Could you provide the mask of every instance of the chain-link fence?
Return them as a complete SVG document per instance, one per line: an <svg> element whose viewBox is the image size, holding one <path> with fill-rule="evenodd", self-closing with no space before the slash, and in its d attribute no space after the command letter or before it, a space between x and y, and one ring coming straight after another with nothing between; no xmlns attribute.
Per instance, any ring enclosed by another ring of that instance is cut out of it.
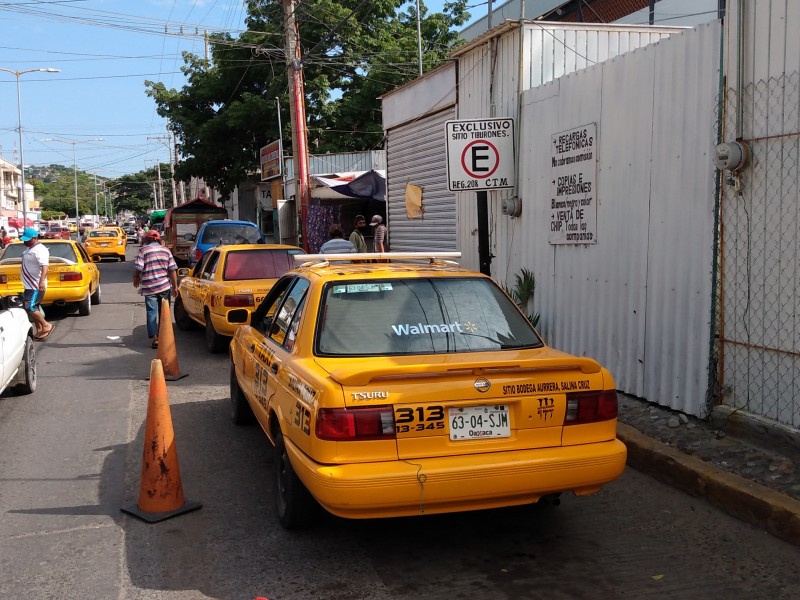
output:
<svg viewBox="0 0 800 600"><path fill-rule="evenodd" d="M717 388L724 404L794 427L800 427L800 257L800 202L798 183L800 179L800 75L796 72L745 85L740 95L735 89L728 89L725 96L724 142L736 138L737 103L741 102L742 141L751 149L750 163L737 177L725 172L721 191L719 283L720 293L717 358L719 366Z"/></svg>

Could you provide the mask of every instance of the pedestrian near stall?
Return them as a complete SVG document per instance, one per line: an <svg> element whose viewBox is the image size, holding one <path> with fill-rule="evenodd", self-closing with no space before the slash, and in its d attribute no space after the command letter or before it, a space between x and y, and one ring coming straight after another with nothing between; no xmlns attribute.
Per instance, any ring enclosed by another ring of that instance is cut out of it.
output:
<svg viewBox="0 0 800 600"><path fill-rule="evenodd" d="M366 218L362 215L357 215L354 220L354 229L349 238L349 240L356 249L356 253L364 253L368 252L365 238L362 231L366 224Z"/></svg>
<svg viewBox="0 0 800 600"><path fill-rule="evenodd" d="M44 341L52 332L55 326L47 322L39 309L47 287L47 276L49 265L49 250L38 239L39 233L37 229L28 227L23 230L20 240L27 248L22 252L20 273L23 284L23 291L24 307L34 324L36 331L34 338L38 341Z"/></svg>
<svg viewBox="0 0 800 600"><path fill-rule="evenodd" d="M178 292L177 279L177 265L170 250L160 244L160 234L154 230L149 230L145 236L144 245L139 251L134 263L135 269L133 280L134 287L139 289L139 293L145 297L146 318L148 337L152 339L151 348L158 348L158 340L160 304L163 300L169 303L171 296L176 296Z"/></svg>
<svg viewBox="0 0 800 600"><path fill-rule="evenodd" d="M340 224L332 224L329 228L330 239L321 246L320 253L327 254L333 254L352 253L356 252L355 246L348 240L343 239L343 231Z"/></svg>
<svg viewBox="0 0 800 600"><path fill-rule="evenodd" d="M370 226L375 227L374 243L373 251L377 253L387 252L388 250L387 237L388 229L383 223L383 218L379 215L374 215L370 223Z"/></svg>

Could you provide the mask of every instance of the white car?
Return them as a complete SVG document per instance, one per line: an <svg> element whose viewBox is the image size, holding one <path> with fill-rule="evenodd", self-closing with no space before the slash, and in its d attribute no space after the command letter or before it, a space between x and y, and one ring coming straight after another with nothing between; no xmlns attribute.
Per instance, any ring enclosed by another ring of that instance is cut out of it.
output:
<svg viewBox="0 0 800 600"><path fill-rule="evenodd" d="M0 394L11 386L17 393L28 394L35 392L37 382L35 348L33 338L34 330L26 312L22 307L21 298L14 296L0 298L0 353L2 365L0 367Z"/></svg>

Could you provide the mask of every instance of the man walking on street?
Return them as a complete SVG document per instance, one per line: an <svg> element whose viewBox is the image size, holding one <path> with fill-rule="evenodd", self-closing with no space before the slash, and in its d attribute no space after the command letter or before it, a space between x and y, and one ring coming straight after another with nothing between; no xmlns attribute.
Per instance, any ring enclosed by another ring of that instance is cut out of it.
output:
<svg viewBox="0 0 800 600"><path fill-rule="evenodd" d="M23 230L20 240L26 247L22 254L21 263L21 277L23 284L24 307L33 322L36 329L35 340L43 341L52 333L54 326L46 321L39 309L42 300L47 288L47 276L49 264L49 250L38 239L38 230L29 226Z"/></svg>
<svg viewBox="0 0 800 600"><path fill-rule="evenodd" d="M375 228L374 243L374 247L373 251L376 253L388 252L386 245L387 228L383 223L383 218L379 215L374 215L369 225Z"/></svg>
<svg viewBox="0 0 800 600"><path fill-rule="evenodd" d="M135 269L133 284L145 298L147 331L148 337L152 339L152 348L158 348L158 339L160 307L160 301L170 302L170 295L176 296L178 292L177 279L177 265L170 250L160 244L160 235L158 231L151 230L146 233L143 246L139 251L134 263Z"/></svg>

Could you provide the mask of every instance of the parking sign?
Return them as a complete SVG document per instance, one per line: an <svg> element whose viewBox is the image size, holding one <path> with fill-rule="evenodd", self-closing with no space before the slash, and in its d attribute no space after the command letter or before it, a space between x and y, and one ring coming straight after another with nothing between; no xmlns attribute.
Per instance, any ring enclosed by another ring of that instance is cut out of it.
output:
<svg viewBox="0 0 800 600"><path fill-rule="evenodd" d="M494 118L496 119L454 120L446 121L448 190L453 191L477 191L495 189L513 188L515 179L514 148L514 121L510 118Z"/></svg>

